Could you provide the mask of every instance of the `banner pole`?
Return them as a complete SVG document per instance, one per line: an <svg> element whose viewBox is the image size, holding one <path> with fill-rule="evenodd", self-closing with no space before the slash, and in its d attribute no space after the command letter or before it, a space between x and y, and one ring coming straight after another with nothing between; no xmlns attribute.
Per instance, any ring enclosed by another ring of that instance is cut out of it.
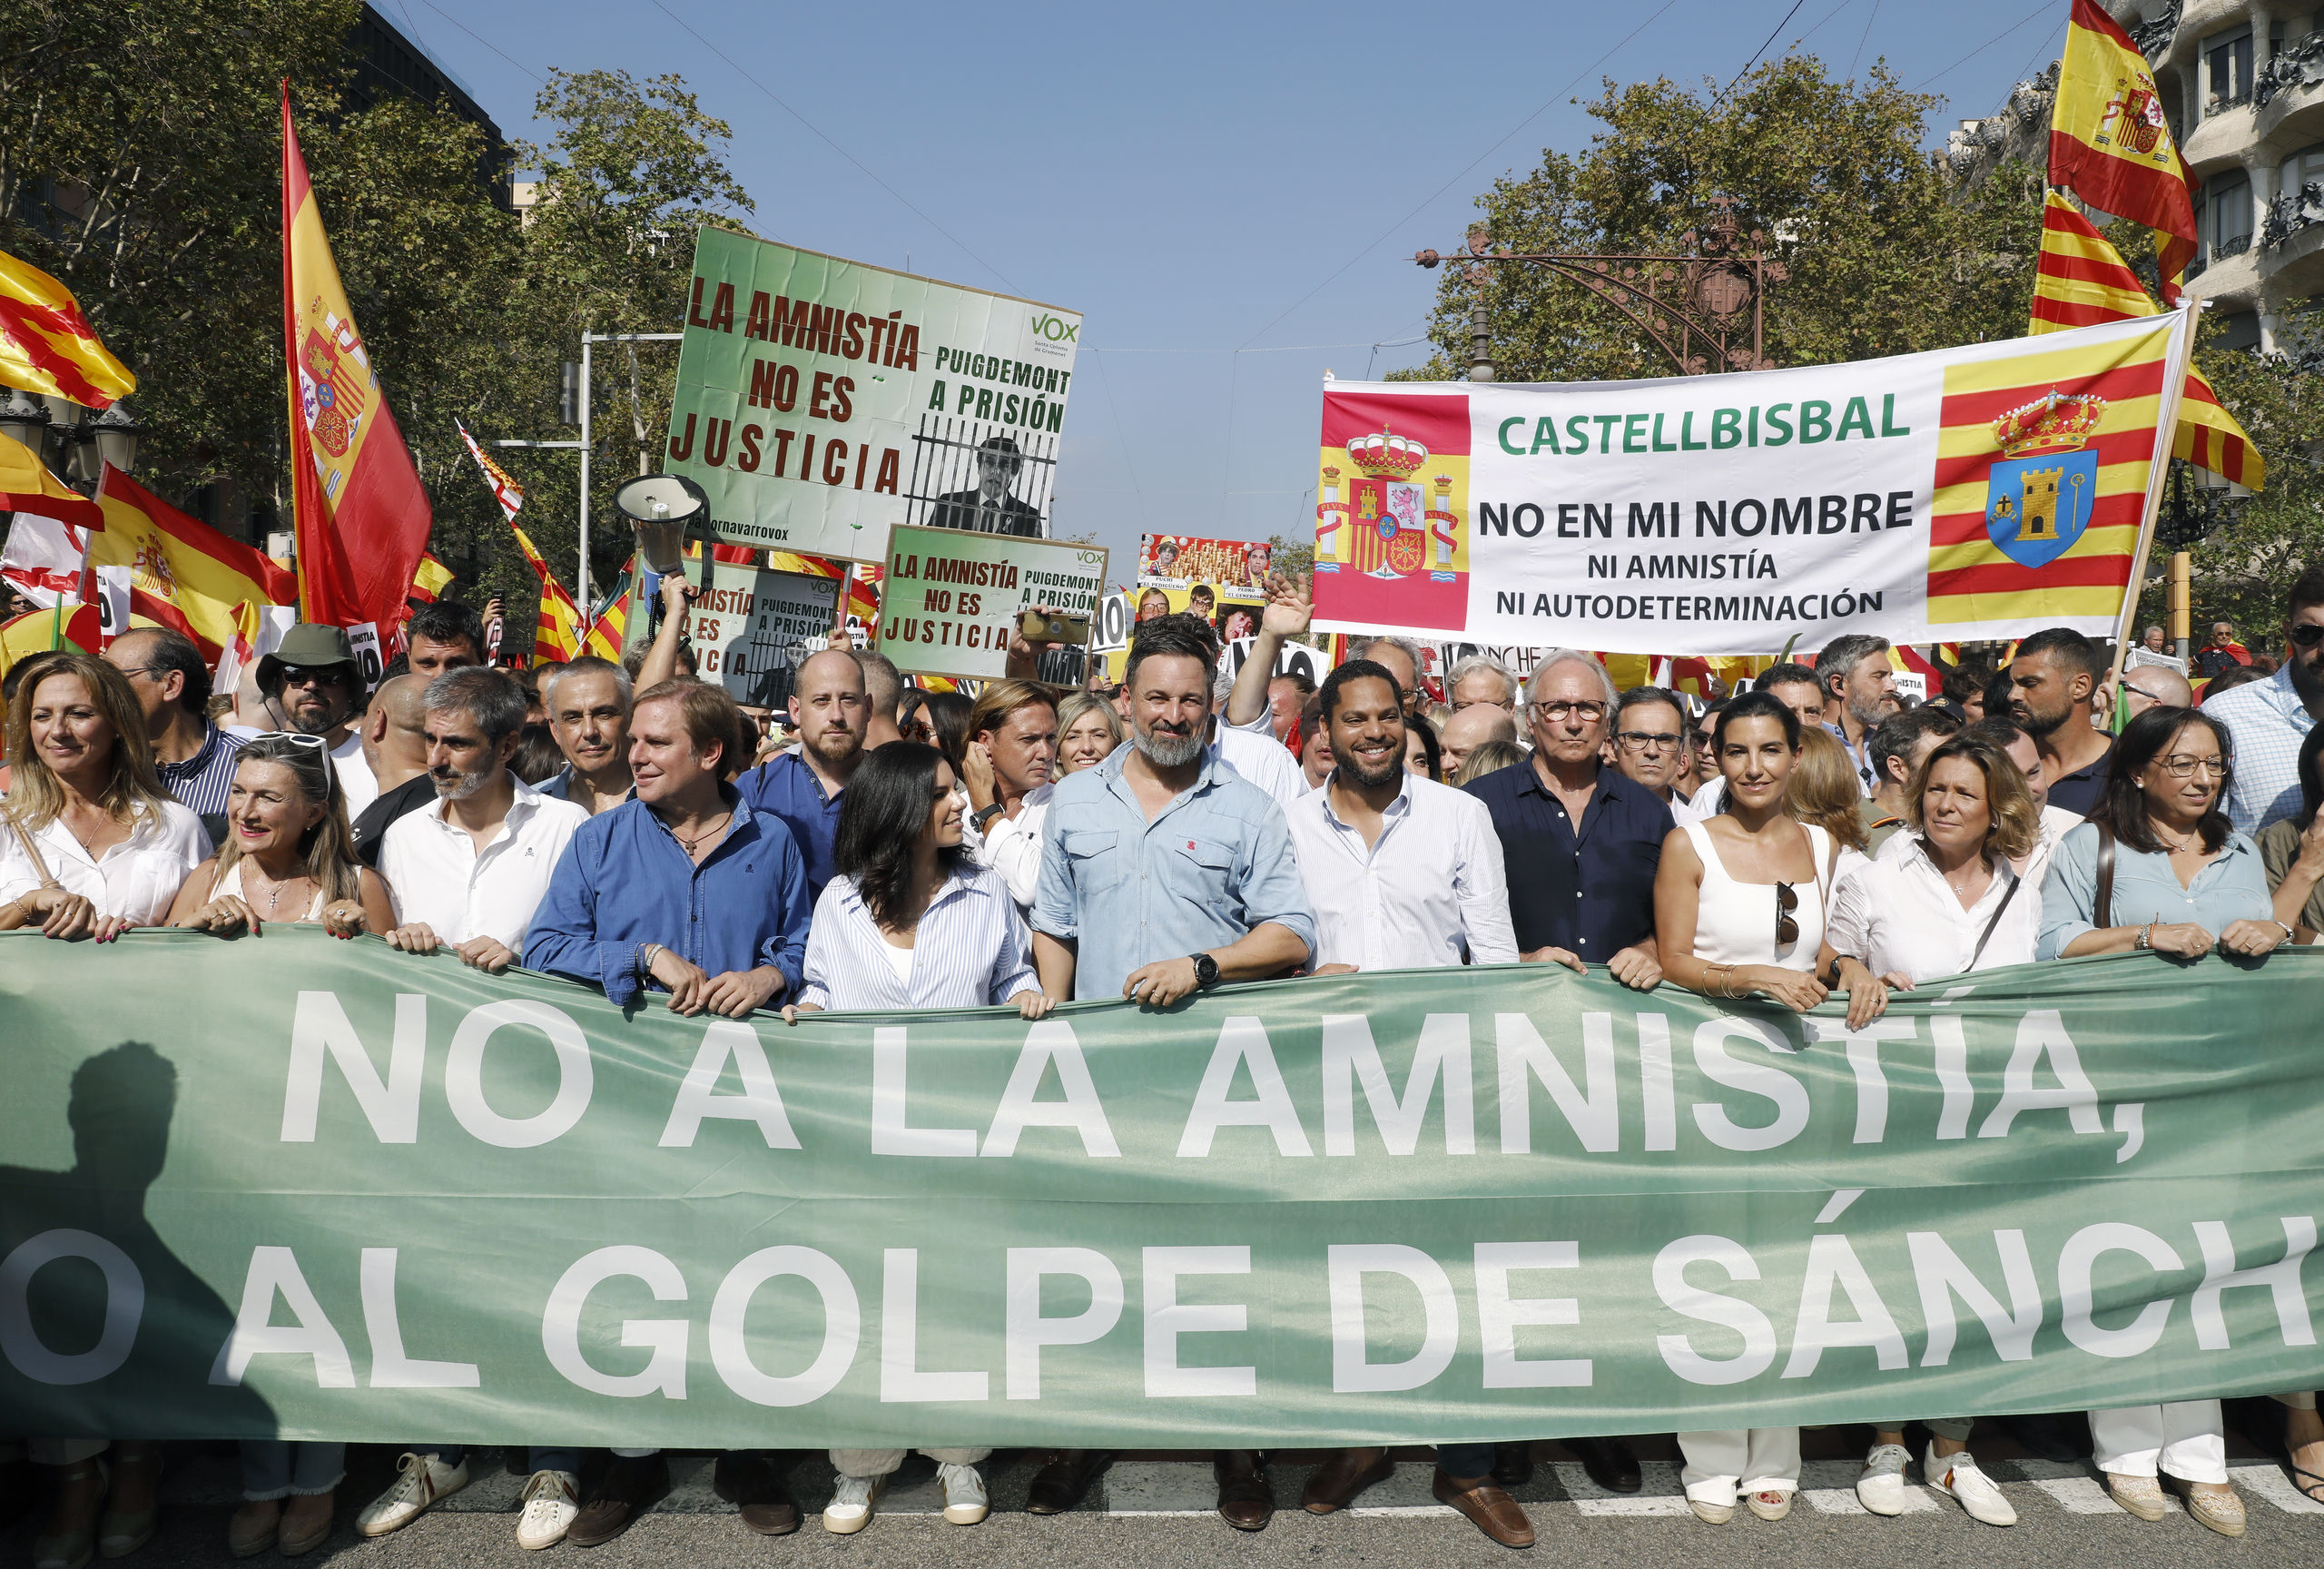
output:
<svg viewBox="0 0 2324 1569"><path fill-rule="evenodd" d="M2191 350L2201 303L2191 295L2176 312L2181 317L2171 346L2166 352L2163 394L2156 425L2157 458L2151 469L2142 518L2131 572L2117 618L2112 678L2118 682L2127 661L2132 626L2134 621L2171 459L2183 390L2191 362Z"/></svg>

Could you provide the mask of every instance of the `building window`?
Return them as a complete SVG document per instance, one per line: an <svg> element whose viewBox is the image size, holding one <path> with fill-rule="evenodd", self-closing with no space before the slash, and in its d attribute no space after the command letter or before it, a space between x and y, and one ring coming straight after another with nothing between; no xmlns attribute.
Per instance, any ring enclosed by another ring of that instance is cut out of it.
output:
<svg viewBox="0 0 2324 1569"><path fill-rule="evenodd" d="M2205 346L2211 349L2241 350L2257 348L2260 341L2260 330L2258 313L2252 310L2226 315L2222 320L2221 334Z"/></svg>
<svg viewBox="0 0 2324 1569"><path fill-rule="evenodd" d="M2248 175L2240 170L2224 173L2205 183L2201 223L2202 241L2213 260L2240 253L2250 247L2253 228L2250 187Z"/></svg>
<svg viewBox="0 0 2324 1569"><path fill-rule="evenodd" d="M2324 181L2324 143L2319 143L2286 157L2281 165L2278 190L2280 193L2296 197L2306 183Z"/></svg>
<svg viewBox="0 0 2324 1569"><path fill-rule="evenodd" d="M2248 101L2252 92L2253 43L2250 30L2248 26L2206 39L2202 51L2206 78L2207 110L2229 107Z"/></svg>

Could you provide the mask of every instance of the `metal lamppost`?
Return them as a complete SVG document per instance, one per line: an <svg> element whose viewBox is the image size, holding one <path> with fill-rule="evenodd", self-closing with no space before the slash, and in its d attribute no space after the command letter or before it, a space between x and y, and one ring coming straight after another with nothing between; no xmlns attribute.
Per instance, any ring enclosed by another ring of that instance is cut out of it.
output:
<svg viewBox="0 0 2324 1569"><path fill-rule="evenodd" d="M1483 224L1472 225L1465 242L1466 255L1443 256L1431 249L1416 253L1414 262L1430 270L1449 260L1464 266L1480 294L1472 311L1472 381L1493 378L1486 311L1480 296L1487 263L1524 263L1579 282L1613 306L1652 340L1681 375L1759 370L1773 366L1764 352L1764 298L1768 285L1788 281L1787 266L1766 250L1767 235L1756 228L1746 235L1734 212L1733 198L1713 198L1716 215L1706 230L1683 235L1681 254L1517 252L1493 249Z"/></svg>
<svg viewBox="0 0 2324 1569"><path fill-rule="evenodd" d="M21 390L9 390L0 400L0 432L37 452L47 468L75 488L91 491L101 478L106 462L126 473L133 471L139 439L144 429L119 400L92 420L82 406L57 396L36 397Z"/></svg>

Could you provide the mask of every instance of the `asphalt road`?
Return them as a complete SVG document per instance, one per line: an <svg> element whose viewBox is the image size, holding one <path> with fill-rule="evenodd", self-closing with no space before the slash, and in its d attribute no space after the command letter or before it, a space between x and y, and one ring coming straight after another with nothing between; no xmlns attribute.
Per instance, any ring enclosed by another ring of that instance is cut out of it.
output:
<svg viewBox="0 0 2324 1569"><path fill-rule="evenodd" d="M1264 1534L1235 1533L1214 1515L1208 1464L1191 1455L1126 1456L1080 1512L1043 1519L1019 1512L1032 1463L1019 1453L997 1454L986 1467L996 1513L977 1528L944 1525L929 1463L914 1457L864 1533L840 1538L822 1532L813 1512L829 1494L831 1471L819 1456L802 1457L791 1477L809 1512L804 1530L786 1538L753 1537L710 1492L707 1459L677 1458L672 1495L612 1544L551 1550L597 1569L707 1562L835 1563L928 1569L1135 1564L1139 1569L1202 1565L1508 1564L1515 1556L1430 1499L1428 1453L1409 1450L1394 1476L1343 1515L1315 1518L1295 1507L1312 1456L1284 1454L1274 1468L1281 1512ZM1531 1558L1560 1564L1722 1569L1797 1564L1895 1569L1901 1564L1974 1559L1976 1569L2088 1564L2112 1569L2183 1564L2221 1554L2238 1565L2312 1566L2324 1548L2324 1506L2299 1498L2276 1465L2239 1443L2231 1466L2245 1495L2250 1530L2240 1543L2215 1536L2176 1510L2162 1523L2143 1524L2115 1508L2089 1466L2015 1457L2006 1441L1979 1437L1978 1449L2022 1517L2014 1529L1984 1527L1922 1488L1906 1515L1887 1520L1863 1515L1853 1500L1859 1430L1809 1432L1802 1500L1787 1521L1768 1524L1741 1513L1727 1526L1705 1526L1685 1510L1667 1440L1641 1442L1647 1486L1628 1499L1601 1495L1554 1444L1536 1446L1541 1467L1520 1494L1541 1539ZM351 1515L391 1475L393 1452L369 1448L352 1454L336 1534L309 1562L366 1569L544 1565L513 1542L517 1477L478 1452L469 1487L400 1534L368 1543L354 1536ZM235 1475L230 1454L180 1446L164 1494L169 1505L162 1535L126 1564L156 1569L232 1564L223 1544ZM26 1563L35 1522L26 1518L0 1534L0 1565Z"/></svg>

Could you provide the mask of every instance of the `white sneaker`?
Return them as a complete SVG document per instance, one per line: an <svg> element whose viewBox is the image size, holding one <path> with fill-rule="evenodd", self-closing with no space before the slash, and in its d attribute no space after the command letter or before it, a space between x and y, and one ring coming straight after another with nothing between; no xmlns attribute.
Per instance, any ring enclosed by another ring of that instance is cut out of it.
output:
<svg viewBox="0 0 2324 1569"><path fill-rule="evenodd" d="M1965 1450L1951 1456L1938 1457L1932 1447L1924 1456L1923 1473L1927 1485L1938 1492L1955 1498L1972 1518L1994 1526L2011 1526L2017 1523L2017 1515L1996 1484L1983 1473L1972 1454Z"/></svg>
<svg viewBox="0 0 2324 1569"><path fill-rule="evenodd" d="M823 1526L829 1534L850 1534L862 1531L871 1519L879 1498L884 1494L889 1481L887 1475L867 1479L840 1475L833 1497L822 1513Z"/></svg>
<svg viewBox="0 0 2324 1569"><path fill-rule="evenodd" d="M1883 1444L1875 1446L1868 1454L1863 1471L1855 1485L1855 1494L1862 1507L1875 1515L1896 1516L1904 1513L1905 1495L1905 1470L1910 1457L1907 1450L1900 1445Z"/></svg>
<svg viewBox="0 0 2324 1569"><path fill-rule="evenodd" d="M546 1469L533 1474L522 1492L523 1507L517 1531L517 1541L521 1549L532 1550L545 1549L561 1543L579 1512L577 1476L572 1473Z"/></svg>
<svg viewBox="0 0 2324 1569"><path fill-rule="evenodd" d="M959 1525L973 1525L985 1520L989 1512L989 1501L983 1479L973 1465L939 1464L938 1473L945 1502L943 1516L948 1523Z"/></svg>
<svg viewBox="0 0 2324 1569"><path fill-rule="evenodd" d="M406 1453L399 1462L399 1479L358 1515L358 1533L366 1537L377 1537L394 1532L411 1522L442 1498L466 1486L469 1479L464 1464L447 1465L431 1456Z"/></svg>

